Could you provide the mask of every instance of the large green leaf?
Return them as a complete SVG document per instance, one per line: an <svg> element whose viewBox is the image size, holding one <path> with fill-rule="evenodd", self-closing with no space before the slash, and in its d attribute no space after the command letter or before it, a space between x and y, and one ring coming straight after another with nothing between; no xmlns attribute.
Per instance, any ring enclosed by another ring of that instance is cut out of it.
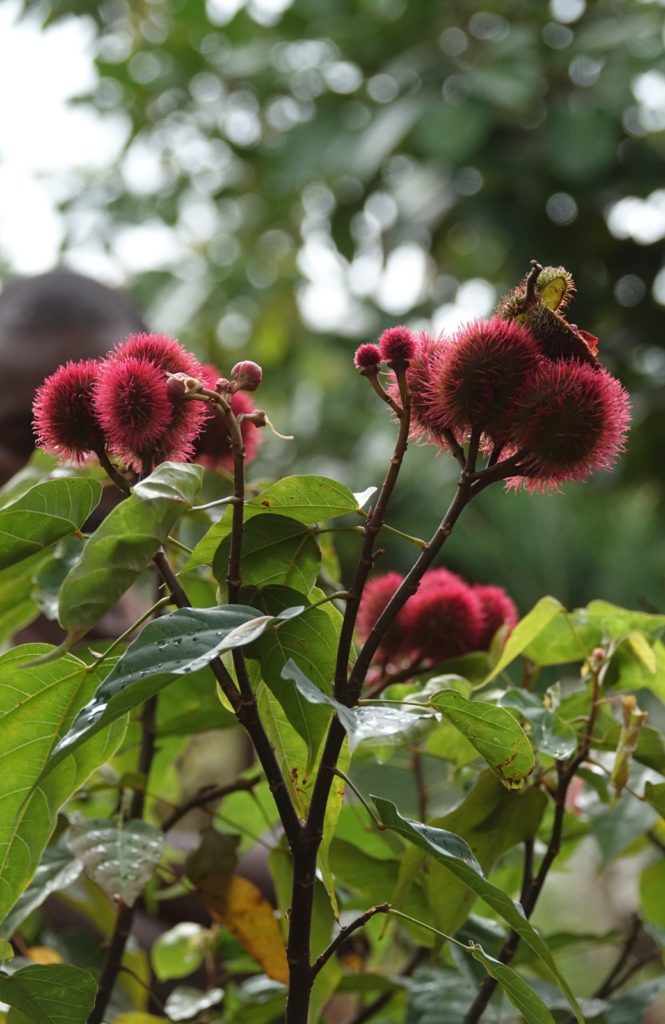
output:
<svg viewBox="0 0 665 1024"><path fill-rule="evenodd" d="M519 1010L527 1024L555 1024L554 1018L545 1004L527 983L511 968L486 953L479 944L474 943L470 949L472 956L481 963L487 973L499 983L514 1006Z"/></svg>
<svg viewBox="0 0 665 1024"><path fill-rule="evenodd" d="M31 644L16 648L0 656L0 729L3 739L0 755L0 921L4 918L33 877L55 825L58 811L96 769L114 753L124 734L124 723L102 732L83 748L71 753L45 778L44 771L57 740L65 732L74 714L101 682L94 671L74 656L67 655L50 664L29 665L30 660L53 649L47 644Z"/></svg>
<svg viewBox="0 0 665 1024"><path fill-rule="evenodd" d="M117 720L174 681L178 676L189 674L205 666L220 652L250 643L275 622L275 617L265 615L253 608L240 605L206 609L179 609L150 623L130 646L89 702L77 715L69 731L55 747L50 764L50 769L70 752L101 729ZM283 611L283 620L302 611L303 606Z"/></svg>
<svg viewBox="0 0 665 1024"><path fill-rule="evenodd" d="M0 572L0 644L3 644L19 630L28 624L38 616L39 608L33 597L34 575L48 561L49 555L45 552L38 553Z"/></svg>
<svg viewBox="0 0 665 1024"><path fill-rule="evenodd" d="M199 489L203 472L201 467L164 462L144 481L136 485L131 496L114 508L87 542L81 558L66 577L60 593L59 611L61 624L69 633L78 636L85 634L118 600L145 570L161 547L178 518L193 504Z"/></svg>
<svg viewBox="0 0 665 1024"><path fill-rule="evenodd" d="M0 973L0 1000L17 1009L32 1024L85 1024L93 1007L96 993L96 986L93 976L88 972L78 967L67 965L31 965L17 971L10 976Z"/></svg>
<svg viewBox="0 0 665 1024"><path fill-rule="evenodd" d="M485 681L489 682L497 676L536 639L557 616L565 612L563 605L553 597L545 596L534 607L516 626L510 635L504 648L501 656Z"/></svg>
<svg viewBox="0 0 665 1024"><path fill-rule="evenodd" d="M133 905L147 883L152 877L161 858L164 846L164 835L161 830L140 819L117 823L106 819L81 818L71 823L67 836L68 845L81 863L87 875L113 900L120 900L127 905Z"/></svg>
<svg viewBox="0 0 665 1024"><path fill-rule="evenodd" d="M480 700L468 700L454 690L444 690L430 698L431 705L445 714L455 727L463 734L482 756L507 788L520 788L533 770L535 763L534 753L530 743L519 723L510 712L489 702Z"/></svg>
<svg viewBox="0 0 665 1024"><path fill-rule="evenodd" d="M87 478L75 477L47 481L37 484L14 502L0 511L0 571L22 561L81 528L101 498L102 488L100 482Z"/></svg>
<svg viewBox="0 0 665 1024"><path fill-rule="evenodd" d="M579 1024L585 1024L572 991L558 969L544 940L525 917L521 908L502 890L487 880L479 869L474 857L460 856L450 844L450 833L403 817L391 801L374 797L374 801L380 818L384 824L398 832L423 849L461 880L499 914L534 952L557 981L567 997ZM457 837L459 844L465 842Z"/></svg>
<svg viewBox="0 0 665 1024"><path fill-rule="evenodd" d="M311 528L301 523L297 519L281 515L265 514L250 518L245 525L242 541L241 577L244 585L257 587L284 586L308 595L316 580L321 562L321 552L314 533ZM230 534L219 545L213 561L213 573L220 584L226 587L226 581L230 542Z"/></svg>
<svg viewBox="0 0 665 1024"><path fill-rule="evenodd" d="M360 510L359 502L349 489L336 481L320 476L289 476L272 485L245 505L245 522L262 513L270 513L294 519L303 524L309 525ZM200 565L212 564L217 548L231 531L231 512L227 511L219 522L214 524L194 549L186 566L188 570Z"/></svg>

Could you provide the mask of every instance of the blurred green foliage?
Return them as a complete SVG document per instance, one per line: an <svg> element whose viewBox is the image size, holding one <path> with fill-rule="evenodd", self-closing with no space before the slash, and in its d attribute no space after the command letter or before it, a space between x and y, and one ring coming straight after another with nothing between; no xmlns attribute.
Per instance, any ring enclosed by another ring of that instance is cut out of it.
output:
<svg viewBox="0 0 665 1024"><path fill-rule="evenodd" d="M451 551L455 565L478 578L506 584L524 608L545 589L572 605L599 594L620 603L665 606L662 472L665 288L660 242L665 235L662 171L665 142L665 62L663 5L647 0L551 0L551 4L464 0L424 3L417 0L131 0L24 0L25 13L48 23L74 14L94 21L98 83L81 101L121 120L127 139L121 160L104 175L73 175L64 205L69 230L63 253L87 243L114 253L142 240L136 230L153 230L154 268L135 275L135 293L152 326L164 327L227 369L241 352L262 363L267 374L262 399L279 428L297 434L296 444L266 443L259 471L274 477L293 468L341 476L356 490L379 481L391 437L385 413L350 367L354 345L399 320L427 329L488 312L492 301L524 274L531 258L568 265L580 288L571 318L600 337L600 357L634 394L634 425L627 456L615 477L542 499L485 494ZM445 497L440 483L450 477L447 464L419 452L414 455L402 507L424 536L431 531ZM400 548L387 557L404 564L410 553Z"/></svg>

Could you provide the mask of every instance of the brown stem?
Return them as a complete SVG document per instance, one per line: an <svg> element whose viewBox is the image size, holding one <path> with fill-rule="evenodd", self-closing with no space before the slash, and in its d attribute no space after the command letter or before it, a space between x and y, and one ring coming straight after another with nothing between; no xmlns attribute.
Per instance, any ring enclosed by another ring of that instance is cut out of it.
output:
<svg viewBox="0 0 665 1024"><path fill-rule="evenodd" d="M111 938L103 968L98 983L98 989L93 1009L87 1020L87 1024L102 1024L117 976L119 972L126 944L131 930L134 913L134 907L121 903L119 908L113 933Z"/></svg>
<svg viewBox="0 0 665 1024"><path fill-rule="evenodd" d="M312 965L311 969L312 977L315 977L334 953L335 953L351 934L362 927L375 915L381 913L388 913L392 906L388 903L384 903L372 907L357 918L348 925L341 929L324 951L319 955Z"/></svg>
<svg viewBox="0 0 665 1024"><path fill-rule="evenodd" d="M161 823L161 830L166 833L171 829L191 810L202 807L209 803L219 800L230 794L241 791L251 791L261 780L261 776L256 775L246 779L239 779L232 783L222 786L206 786L170 813Z"/></svg>
<svg viewBox="0 0 665 1024"><path fill-rule="evenodd" d="M624 970L642 929L642 923L640 918L636 913L633 918L631 927L627 935L617 961L606 977L593 994L593 998L604 999L611 995L615 988L615 983Z"/></svg>

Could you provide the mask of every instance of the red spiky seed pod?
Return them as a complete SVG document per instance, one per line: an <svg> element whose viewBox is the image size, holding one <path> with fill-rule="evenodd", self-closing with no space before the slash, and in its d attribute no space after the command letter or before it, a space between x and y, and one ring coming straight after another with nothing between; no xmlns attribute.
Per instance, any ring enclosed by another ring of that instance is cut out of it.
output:
<svg viewBox="0 0 665 1024"><path fill-rule="evenodd" d="M403 576L396 572L389 573L374 577L366 582L359 608L356 625L358 635L362 643L366 641L373 627L403 581ZM395 658L403 651L405 636L404 628L405 612L404 607L383 638L375 656L378 661L385 663Z"/></svg>
<svg viewBox="0 0 665 1024"><path fill-rule="evenodd" d="M471 588L462 580L451 574L444 575L425 574L421 582L420 588L405 606L404 628L408 644L414 655L431 664L478 649L483 623L480 602Z"/></svg>
<svg viewBox="0 0 665 1024"><path fill-rule="evenodd" d="M479 601L482 619L482 628L478 643L480 650L486 650L490 647L492 640L499 629L506 625L509 633L518 622L518 612L514 603L503 588L489 584L478 584L471 587Z"/></svg>
<svg viewBox="0 0 665 1024"><path fill-rule="evenodd" d="M525 384L512 412L512 441L517 449L524 452L525 477L510 481L510 486L523 486L529 490L556 489L564 481L583 480L597 470L611 468L624 446L630 415L629 397L619 381L608 373L583 363L560 360L542 364Z"/></svg>
<svg viewBox="0 0 665 1024"><path fill-rule="evenodd" d="M396 369L405 367L414 356L416 348L416 340L412 332L404 326L398 326L385 330L379 340L379 347L381 359L387 362Z"/></svg>
<svg viewBox="0 0 665 1024"><path fill-rule="evenodd" d="M233 454L231 449L229 427L222 412L212 410L196 442L194 460L211 469L233 469ZM248 465L255 459L262 437L258 426L250 419L242 419L241 430L245 452L245 461ZM224 395L236 416L246 415L250 416L257 410L253 401L244 391L238 391L231 395ZM220 372L212 365L204 364L202 368L204 384L212 391L220 379Z"/></svg>
<svg viewBox="0 0 665 1024"><path fill-rule="evenodd" d="M169 396L165 372L145 358L128 357L121 359L110 359L102 364L94 394L94 407L107 439L107 448L121 458L125 465L140 471L155 449L163 448L163 440L169 429L173 413L173 406Z"/></svg>
<svg viewBox="0 0 665 1024"><path fill-rule="evenodd" d="M364 343L358 347L354 355L354 365L359 372L364 375L374 375L378 372L381 361L381 354L377 345L373 343Z"/></svg>
<svg viewBox="0 0 665 1024"><path fill-rule="evenodd" d="M179 342L163 335L144 333L130 336L113 350L103 365L120 363L129 359L137 359L147 361L161 371L166 386L168 375L184 374L187 379L203 380L203 368L194 355L185 350ZM181 401L177 396L170 396L171 406L170 422L159 440L151 449L151 461L156 464L167 459L178 461L188 461L193 457L195 439L198 435L209 413L205 403L196 401ZM140 453L127 451L128 463L139 469Z"/></svg>
<svg viewBox="0 0 665 1024"><path fill-rule="evenodd" d="M78 362L68 362L51 374L37 390L33 404L34 428L38 445L50 454L80 463L93 453L102 451L106 445L103 432L94 408L94 392L99 370L99 363L95 360L85 360Z"/></svg>
<svg viewBox="0 0 665 1024"><path fill-rule="evenodd" d="M406 372L406 377L411 400L410 440L419 443L432 443L440 447L447 448L447 443L440 430L439 424L434 422L430 414L430 406L427 397L434 366L447 344L443 339L436 341L423 331L416 338L415 350ZM400 392L397 384L394 380L387 390L395 402L400 403Z"/></svg>
<svg viewBox="0 0 665 1024"><path fill-rule="evenodd" d="M440 349L431 368L431 374L426 390L427 420L439 432L448 429L464 437L472 428L484 432L495 442L503 442L505 438L511 404L527 376L534 371L540 359L538 348L530 332L517 324L496 316L487 321L477 320L463 327L449 343Z"/></svg>
<svg viewBox="0 0 665 1024"><path fill-rule="evenodd" d="M262 379L262 369L256 362L245 360L234 365L231 371L231 378L236 390L242 390L250 392L254 391L260 386Z"/></svg>

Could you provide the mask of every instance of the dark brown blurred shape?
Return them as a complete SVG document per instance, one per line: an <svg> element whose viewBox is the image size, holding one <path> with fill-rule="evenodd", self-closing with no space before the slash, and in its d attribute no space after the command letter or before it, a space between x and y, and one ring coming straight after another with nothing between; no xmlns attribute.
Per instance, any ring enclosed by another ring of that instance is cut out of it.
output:
<svg viewBox="0 0 665 1024"><path fill-rule="evenodd" d="M31 411L34 392L44 379L64 362L103 355L128 334L146 329L140 312L127 296L83 275L62 268L37 276L8 282L0 296L0 481L4 482L22 467L34 448Z"/></svg>

